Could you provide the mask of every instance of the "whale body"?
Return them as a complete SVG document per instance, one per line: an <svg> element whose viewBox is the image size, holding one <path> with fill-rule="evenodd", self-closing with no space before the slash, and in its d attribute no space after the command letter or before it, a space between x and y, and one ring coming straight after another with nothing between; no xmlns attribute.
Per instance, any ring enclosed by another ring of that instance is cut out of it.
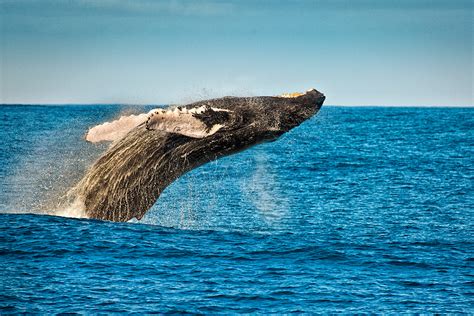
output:
<svg viewBox="0 0 474 316"><path fill-rule="evenodd" d="M239 152L259 143L276 140L281 135L300 124L317 113L325 100L325 95L313 89L301 94L290 94L278 96L244 97L227 97L202 101L182 106L165 109L156 109L144 114L123 117L113 122L105 123L90 129L85 139L92 142L112 141L110 148L94 163L82 179L69 193L80 205L87 217L97 219L123 222L134 218L141 219L157 200L164 189L183 174L199 166L224 156Z"/></svg>

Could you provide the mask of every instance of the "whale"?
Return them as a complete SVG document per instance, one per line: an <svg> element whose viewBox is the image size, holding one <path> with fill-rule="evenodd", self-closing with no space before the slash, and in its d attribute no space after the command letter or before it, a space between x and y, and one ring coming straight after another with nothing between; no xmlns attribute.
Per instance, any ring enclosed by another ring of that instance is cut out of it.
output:
<svg viewBox="0 0 474 316"><path fill-rule="evenodd" d="M114 121L101 124L90 128L85 136L86 141L94 143L103 142L110 142L110 146L91 166L82 178L67 194L88 218L120 222L128 221L134 218L140 220L151 207L155 204L163 190L182 175L206 163L228 155L235 154L260 143L277 140L281 135L296 127L317 113L323 104L325 96L314 88L303 93L292 93L275 96L237 97L226 97L200 101L185 105L154 109L146 113L124 116Z"/></svg>

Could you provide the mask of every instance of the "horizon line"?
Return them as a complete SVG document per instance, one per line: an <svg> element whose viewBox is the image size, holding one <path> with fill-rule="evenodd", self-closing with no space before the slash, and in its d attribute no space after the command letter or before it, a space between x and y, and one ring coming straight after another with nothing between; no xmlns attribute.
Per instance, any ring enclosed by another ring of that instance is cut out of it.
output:
<svg viewBox="0 0 474 316"><path fill-rule="evenodd" d="M0 103L0 106L166 106L180 104L178 103ZM325 104L324 107L383 107L414 108L474 108L474 105L401 105L403 104L395 105L390 105L384 104L380 105L366 104L355 104L351 105L345 104Z"/></svg>

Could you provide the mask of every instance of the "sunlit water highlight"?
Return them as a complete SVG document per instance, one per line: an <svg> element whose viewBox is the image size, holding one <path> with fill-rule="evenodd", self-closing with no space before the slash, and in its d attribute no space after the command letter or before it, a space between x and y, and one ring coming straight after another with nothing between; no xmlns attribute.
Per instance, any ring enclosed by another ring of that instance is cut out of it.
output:
<svg viewBox="0 0 474 316"><path fill-rule="evenodd" d="M87 106L2 106L0 129L0 269L0 312L138 312L278 312L473 312L474 282L474 109L370 108L323 107L321 114L274 142L210 163L187 174L168 188L158 202L140 223L115 223L41 215L59 212L72 216L74 210L56 210L57 199L81 177L87 167L106 147L87 143L82 139L88 128L126 113L147 111L152 107Z"/></svg>

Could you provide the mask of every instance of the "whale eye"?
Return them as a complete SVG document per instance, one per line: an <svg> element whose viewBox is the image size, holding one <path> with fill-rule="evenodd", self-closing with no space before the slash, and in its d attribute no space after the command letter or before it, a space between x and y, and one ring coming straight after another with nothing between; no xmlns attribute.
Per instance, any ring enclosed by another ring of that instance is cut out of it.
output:
<svg viewBox="0 0 474 316"><path fill-rule="evenodd" d="M154 112L149 115L146 121L146 130L156 130L183 135L194 138L203 138L212 135L222 128L229 119L229 111L216 108L212 108L208 106L202 106L194 108L187 109L179 107L165 111L165 113Z"/></svg>

